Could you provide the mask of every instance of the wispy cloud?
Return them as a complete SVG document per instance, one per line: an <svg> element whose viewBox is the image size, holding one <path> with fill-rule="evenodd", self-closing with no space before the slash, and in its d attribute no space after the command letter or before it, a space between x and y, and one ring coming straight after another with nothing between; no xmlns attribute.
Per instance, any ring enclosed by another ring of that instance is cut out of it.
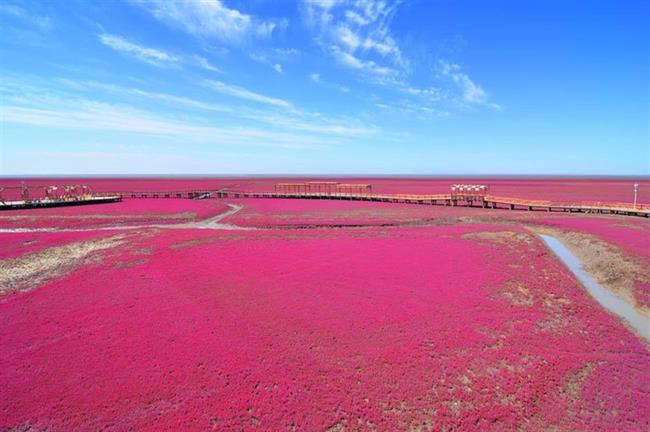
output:
<svg viewBox="0 0 650 432"><path fill-rule="evenodd" d="M11 16L34 26L43 31L51 30L52 26L52 21L50 17L32 13L19 6L12 4L0 4L0 14Z"/></svg>
<svg viewBox="0 0 650 432"><path fill-rule="evenodd" d="M330 48L330 50L334 57L342 64L348 67L365 73L383 78L397 75L396 74L396 70L390 67L382 66L371 60L363 60L354 55L339 48L339 47L334 46Z"/></svg>
<svg viewBox="0 0 650 432"><path fill-rule="evenodd" d="M197 66L205 70L213 72L222 73L222 70L212 64L205 58L197 55L194 55L190 57L193 63Z"/></svg>
<svg viewBox="0 0 650 432"><path fill-rule="evenodd" d="M331 118L316 112L306 112L293 108L288 110L283 103L253 108L242 106L233 108L170 94L98 82L60 79L36 82L19 77L8 77L0 88L3 104L0 108L0 115L5 125L19 124L48 129L69 129L81 134L85 131L119 132L223 144L280 147L320 147L341 144L350 139L372 135L379 131L376 127L353 118ZM124 101L108 102L101 99L106 91L122 97ZM229 127L216 127L215 124L227 124ZM152 105L145 100L160 102ZM62 91L66 86L71 92Z"/></svg>
<svg viewBox="0 0 650 432"><path fill-rule="evenodd" d="M274 128L292 131L298 130L320 134L352 137L376 133L376 127L351 119L328 118L318 113L304 112L294 108L290 110L282 109L278 111L273 104L269 109L250 108L245 106L232 107L164 93L148 91L140 89L90 81L78 81L63 79L57 79L56 81L74 90L83 91L96 95L98 90L126 97L130 100L142 101L146 99L162 103L170 106L177 112L184 108L204 111L208 113L219 112L236 118L265 124ZM41 90L33 89L24 93L34 98L45 93ZM31 105L30 108L38 108L38 105Z"/></svg>
<svg viewBox="0 0 650 432"><path fill-rule="evenodd" d="M279 73L283 73L283 63L291 61L300 54L300 51L294 48L274 48L263 52L252 52L248 54L249 58L259 63L267 65Z"/></svg>
<svg viewBox="0 0 650 432"><path fill-rule="evenodd" d="M145 47L129 41L120 36L103 33L99 35L100 41L105 45L117 51L135 58L146 63L157 66L175 64L179 62L179 58L161 50Z"/></svg>
<svg viewBox="0 0 650 432"><path fill-rule="evenodd" d="M388 2L383 0L303 0L303 16L308 27L314 31L316 41L320 48L334 58L339 64L357 72L359 77L366 81L394 91L399 97L385 106L394 105L399 111L413 111L416 106L421 106L417 111L423 115L430 113L437 115L442 112L446 116L450 106L462 107L479 106L500 109L500 105L490 102L487 92L466 74L459 65L440 60L435 76L428 75L427 79L435 82L422 87L414 84L414 66L404 53L390 27L401 1ZM314 82L323 81L319 78L311 77Z"/></svg>
<svg viewBox="0 0 650 432"><path fill-rule="evenodd" d="M213 112L234 113L233 109L227 106L205 102L185 97L165 93L148 91L131 87L127 87L92 81L83 81L63 79L58 79L58 81L75 90L99 90L131 98L148 99L169 104L178 109L179 107Z"/></svg>
<svg viewBox="0 0 650 432"><path fill-rule="evenodd" d="M438 74L443 78L451 80L460 91L460 99L463 103L471 105L483 105L497 110L502 109L500 105L490 102L488 95L481 86L474 82L462 69L460 65L448 62L445 60L440 60L438 66Z"/></svg>
<svg viewBox="0 0 650 432"><path fill-rule="evenodd" d="M434 75L436 86L419 87L403 82L396 82L394 88L399 96L389 101L377 97L375 101L374 106L382 110L400 113L420 119L426 119L432 117L449 117L455 111L459 109L463 110L474 107L483 107L495 110L502 110L501 106L491 101L486 91L465 73L460 65L443 60L439 60L434 71Z"/></svg>
<svg viewBox="0 0 650 432"><path fill-rule="evenodd" d="M317 43L341 64L365 74L370 78L377 77L382 80L400 75L408 67L401 50L390 31L390 23L400 2L389 4L385 1L373 0L304 0L303 7L305 19L309 27L315 30Z"/></svg>
<svg viewBox="0 0 650 432"><path fill-rule="evenodd" d="M256 102L281 108L290 109L294 106L289 102L285 100L260 94L242 87L230 85L217 80L204 80L203 85L217 92L238 98Z"/></svg>
<svg viewBox="0 0 650 432"><path fill-rule="evenodd" d="M337 90L343 93L347 93L350 92L350 88L346 86L330 82L323 80L320 74L315 72L309 74L309 78L313 83L322 85L325 87Z"/></svg>
<svg viewBox="0 0 650 432"><path fill-rule="evenodd" d="M265 54L255 53L250 53L249 58L254 61L268 66L277 72L282 74L282 65L279 63L273 61L269 56Z"/></svg>
<svg viewBox="0 0 650 432"><path fill-rule="evenodd" d="M5 124L21 124L36 127L59 129L70 129L79 132L84 130L121 132L178 138L229 145L246 145L297 148L330 145L336 143L327 137L281 132L272 132L267 130L248 127L238 127L222 128L172 119L149 112L122 105L108 104L91 100L76 99L73 105L62 101L60 105L40 108L10 105L0 107L0 114Z"/></svg>
<svg viewBox="0 0 650 432"><path fill-rule="evenodd" d="M400 99L393 101L389 104L381 103L375 103L376 107L386 111L399 112L412 118L414 117L421 120L425 120L434 117L448 117L451 113L443 108L443 107L421 101L423 100L414 101L406 99Z"/></svg>
<svg viewBox="0 0 650 432"><path fill-rule="evenodd" d="M222 70L215 66L206 58L198 55L175 55L158 48L152 48L143 46L118 35L103 33L98 36L101 43L115 50L128 56L151 65L159 67L178 66L193 66L211 72L222 73Z"/></svg>
<svg viewBox="0 0 650 432"><path fill-rule="evenodd" d="M197 37L214 39L226 44L237 44L251 38L265 38L270 36L276 28L286 27L287 22L283 20L277 21L265 20L243 13L236 9L227 6L220 0L133 0L131 1L146 10L157 19L170 25L181 29Z"/></svg>
<svg viewBox="0 0 650 432"><path fill-rule="evenodd" d="M252 112L247 114L252 120L260 121L278 128L285 128L289 130L310 132L329 136L333 135L349 137L356 137L372 135L377 133L377 128L357 122L343 122L338 119L330 119L317 115L295 111L286 115L282 115L275 113Z"/></svg>
<svg viewBox="0 0 650 432"><path fill-rule="evenodd" d="M274 48L270 51L272 57L278 59L284 60L288 60L296 57L300 55L301 51L295 48Z"/></svg>

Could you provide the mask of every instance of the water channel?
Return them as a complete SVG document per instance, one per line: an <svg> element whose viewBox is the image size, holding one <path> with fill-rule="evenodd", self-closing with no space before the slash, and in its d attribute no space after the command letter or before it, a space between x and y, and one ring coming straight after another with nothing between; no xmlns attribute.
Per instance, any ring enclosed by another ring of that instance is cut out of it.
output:
<svg viewBox="0 0 650 432"><path fill-rule="evenodd" d="M584 286L592 297L605 308L623 319L640 335L647 341L650 341L650 319L640 314L634 307L624 300L603 287L591 276L584 269L582 263L563 243L554 237L546 235L540 234L540 236L545 243L564 263Z"/></svg>

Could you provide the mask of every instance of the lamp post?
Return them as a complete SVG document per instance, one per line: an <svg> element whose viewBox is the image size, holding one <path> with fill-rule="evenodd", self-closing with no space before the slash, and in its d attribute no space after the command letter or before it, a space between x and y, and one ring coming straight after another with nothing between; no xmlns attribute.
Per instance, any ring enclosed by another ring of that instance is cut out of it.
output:
<svg viewBox="0 0 650 432"><path fill-rule="evenodd" d="M634 206L636 209L637 203L637 196L639 184L637 183L635 183L633 187L634 189Z"/></svg>

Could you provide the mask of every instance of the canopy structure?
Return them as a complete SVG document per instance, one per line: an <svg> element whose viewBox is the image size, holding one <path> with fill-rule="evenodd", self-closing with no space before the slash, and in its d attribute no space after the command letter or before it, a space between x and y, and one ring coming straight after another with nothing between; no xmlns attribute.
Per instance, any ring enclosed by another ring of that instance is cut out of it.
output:
<svg viewBox="0 0 650 432"><path fill-rule="evenodd" d="M455 184L451 186L451 196L484 196L488 193L489 189L488 185L468 184Z"/></svg>
<svg viewBox="0 0 650 432"><path fill-rule="evenodd" d="M93 193L89 186L80 184L72 185L29 185L24 182L19 186L12 186L0 187L0 202L12 200L19 200L27 202L43 200L72 200L92 196Z"/></svg>
<svg viewBox="0 0 650 432"><path fill-rule="evenodd" d="M274 189L275 193L290 194L313 195L367 194L372 193L372 186L369 184L347 184L336 182L304 182L302 183L281 183L275 184Z"/></svg>

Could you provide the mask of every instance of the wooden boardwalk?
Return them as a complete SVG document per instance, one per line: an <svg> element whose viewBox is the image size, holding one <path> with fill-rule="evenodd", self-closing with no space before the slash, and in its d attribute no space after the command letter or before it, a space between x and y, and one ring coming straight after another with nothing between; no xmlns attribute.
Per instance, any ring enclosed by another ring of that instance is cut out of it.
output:
<svg viewBox="0 0 650 432"><path fill-rule="evenodd" d="M399 194L353 193L254 192L227 190L229 189L213 190L198 190L124 192L120 194L124 198L148 198L159 199L164 198L187 199L231 198L294 199L313 199L344 200L401 203L426 205L450 206L516 210L579 213L610 214L645 217L650 217L650 205L637 205L636 207L631 204L606 202L581 202L577 203L542 200L534 200L497 196L488 194L482 195L436 194L425 195L421 194Z"/></svg>
<svg viewBox="0 0 650 432"><path fill-rule="evenodd" d="M298 199L321 199L366 201L415 204L424 205L471 207L497 209L558 212L610 214L645 217L650 217L650 205L640 205L634 206L630 204L618 203L597 202L563 203L544 200L532 200L486 195L478 196L474 195L442 194L427 195L405 194L332 194L298 193L255 192L231 191L221 191L213 193L218 198L253 198Z"/></svg>
<svg viewBox="0 0 650 432"><path fill-rule="evenodd" d="M123 198L151 198L155 199L164 198L187 199L203 199L215 197L215 194L222 191L208 190L180 190L176 191L143 191L139 192L135 191L131 192L119 192Z"/></svg>
<svg viewBox="0 0 650 432"><path fill-rule="evenodd" d="M27 209L49 207L73 206L95 204L108 203L121 201L122 197L118 194L104 195L103 194L67 199L41 199L31 200L1 201L0 204L0 210L23 209Z"/></svg>

